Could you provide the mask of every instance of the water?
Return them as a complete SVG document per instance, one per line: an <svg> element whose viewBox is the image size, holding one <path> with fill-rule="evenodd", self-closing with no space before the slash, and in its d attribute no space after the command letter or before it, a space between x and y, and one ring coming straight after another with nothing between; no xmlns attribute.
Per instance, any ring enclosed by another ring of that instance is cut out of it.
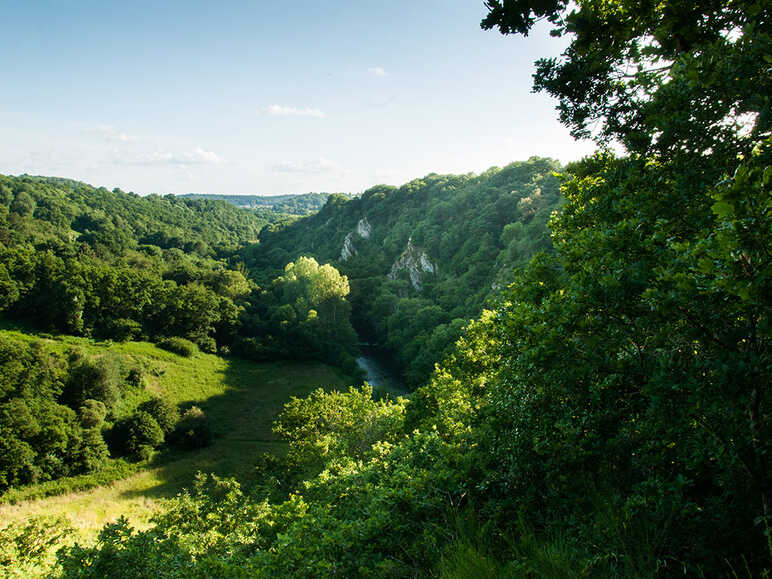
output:
<svg viewBox="0 0 772 579"><path fill-rule="evenodd" d="M358 365L365 372L367 382L374 388L391 394L397 396L409 393L407 386L402 379L396 365L392 359L376 348L368 346L360 346L361 356L356 359Z"/></svg>

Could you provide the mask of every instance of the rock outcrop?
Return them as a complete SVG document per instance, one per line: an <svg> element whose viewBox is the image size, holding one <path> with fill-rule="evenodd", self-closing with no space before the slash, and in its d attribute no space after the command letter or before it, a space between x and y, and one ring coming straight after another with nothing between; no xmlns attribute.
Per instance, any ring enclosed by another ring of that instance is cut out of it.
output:
<svg viewBox="0 0 772 579"><path fill-rule="evenodd" d="M358 253L353 243L353 238L355 234L360 238L368 240L372 232L372 227L365 216L358 222L354 231L348 233L344 239L343 245L341 251L340 257L341 261L346 261Z"/></svg>
<svg viewBox="0 0 772 579"><path fill-rule="evenodd" d="M409 238L406 248L400 256L394 263L388 275L389 279L396 280L402 271L407 271L411 284L416 291L421 291L423 286L423 278L426 273L432 274L437 272L437 266L431 262L427 253L423 250L415 247L412 242L412 238Z"/></svg>
<svg viewBox="0 0 772 579"><path fill-rule="evenodd" d="M361 238L365 239L369 239L372 231L372 228L368 221L366 217L363 217L358 223L355 231Z"/></svg>
<svg viewBox="0 0 772 579"><path fill-rule="evenodd" d="M340 258L342 261L346 261L355 255L357 251L353 244L352 240L353 232L349 232L344 239L343 245L341 251Z"/></svg>

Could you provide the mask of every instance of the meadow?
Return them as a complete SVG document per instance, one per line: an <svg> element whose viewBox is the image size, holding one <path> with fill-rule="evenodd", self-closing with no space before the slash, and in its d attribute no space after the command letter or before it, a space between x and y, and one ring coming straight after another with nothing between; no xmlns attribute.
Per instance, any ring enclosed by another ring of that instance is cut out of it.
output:
<svg viewBox="0 0 772 579"><path fill-rule="evenodd" d="M164 501L191 484L198 471L234 477L247 486L255 477L254 465L263 453L283 453L286 445L274 435L271 429L274 418L291 396L304 396L316 388L343 388L353 381L334 367L315 362L298 362L286 361L259 363L201 353L186 359L145 342L110 343L66 336L51 336L42 339L52 349L63 352L76 345L92 356L116 355L145 370L145 389L121 401L129 409L151 395L166 398L183 409L195 403L209 416L214 435L213 443L208 447L192 451L162 450L146 461L132 464L121 459L112 461L101 473L83 475L10 490L0 497L0 517L4 526L23 523L37 516L60 516L68 520L75 532L68 541L92 542L104 524L124 515L137 528L146 528L153 513L163 508ZM36 340L41 338L16 330L1 330L4 334L20 340Z"/></svg>

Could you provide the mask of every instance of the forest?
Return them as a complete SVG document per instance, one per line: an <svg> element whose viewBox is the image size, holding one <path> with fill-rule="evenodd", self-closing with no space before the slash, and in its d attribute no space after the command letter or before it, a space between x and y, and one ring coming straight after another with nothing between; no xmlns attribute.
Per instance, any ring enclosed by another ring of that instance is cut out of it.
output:
<svg viewBox="0 0 772 579"><path fill-rule="evenodd" d="M560 164L550 159L534 158L500 168L492 168L480 175L428 175L399 187L375 186L356 197L331 196L323 208L313 216L289 223L273 223L261 231L259 243L248 245L241 252L244 262L258 280L275 278L287 262L305 255L332 264L350 280L351 321L361 340L391 354L409 384L416 386L426 382L436 363L448 353L465 325L480 314L484 304L512 281L513 272L538 251L551 251L547 220L562 201L556 175Z"/></svg>
<svg viewBox="0 0 772 579"><path fill-rule="evenodd" d="M274 213L285 214L289 216L298 216L307 215L317 212L325 203L330 194L326 193L306 193L308 194L262 196L258 195L228 195L206 194L188 194L181 196L185 198L211 200L222 200L239 207L249 208L258 212L262 209L269 209Z"/></svg>
<svg viewBox="0 0 772 579"><path fill-rule="evenodd" d="M212 366L231 359L253 364L290 360L323 361L348 373L352 387L316 388L286 400L270 427L282 450L253 457L249 479L202 472L140 528L123 515L104 526L95 539L62 542L63 522L41 519L6 526L0 538L0 560L8 576L117 577L768 577L772 571L770 428L770 315L772 303L772 151L770 7L764 2L644 3L630 1L486 0L485 30L528 36L545 20L568 44L562 56L537 61L533 87L557 99L559 119L576 137L595 140L597 153L565 166L538 157L475 175L429 175L398 187L375 186L359 196L330 195L318 213L290 221L244 210L220 201L126 194L59 179L0 176L0 315L26 330L0 334L0 484L5 491L98 470L109 460L139 465L163 448L216 444L228 424L210 425L203 410L170 405L152 394L150 366L89 349L108 339L175 361L189 357ZM414 389L407 397L389 397L360 382L354 359L363 341L389 351ZM64 343L86 339L80 350Z"/></svg>

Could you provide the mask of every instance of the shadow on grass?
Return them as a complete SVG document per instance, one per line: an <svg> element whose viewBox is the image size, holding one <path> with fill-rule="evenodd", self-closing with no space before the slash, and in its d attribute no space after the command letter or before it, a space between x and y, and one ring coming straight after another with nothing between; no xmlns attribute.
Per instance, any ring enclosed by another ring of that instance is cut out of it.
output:
<svg viewBox="0 0 772 579"><path fill-rule="evenodd" d="M169 449L162 451L138 476L150 471L156 483L144 488L126 489L119 494L123 498L170 498L192 484L197 472L212 473L224 477L235 477L246 489L259 480L259 474L254 466L263 453L284 454L287 445L277 438L271 430L273 421L291 396L305 396L316 388L343 389L352 384L351 378L335 368L317 362L295 362L285 361L257 363L231 357L228 361L222 377L226 392L201 400L187 400L179 403L179 408L183 411L195 405L201 408L208 417L213 433L213 444L204 448L188 451Z"/></svg>

